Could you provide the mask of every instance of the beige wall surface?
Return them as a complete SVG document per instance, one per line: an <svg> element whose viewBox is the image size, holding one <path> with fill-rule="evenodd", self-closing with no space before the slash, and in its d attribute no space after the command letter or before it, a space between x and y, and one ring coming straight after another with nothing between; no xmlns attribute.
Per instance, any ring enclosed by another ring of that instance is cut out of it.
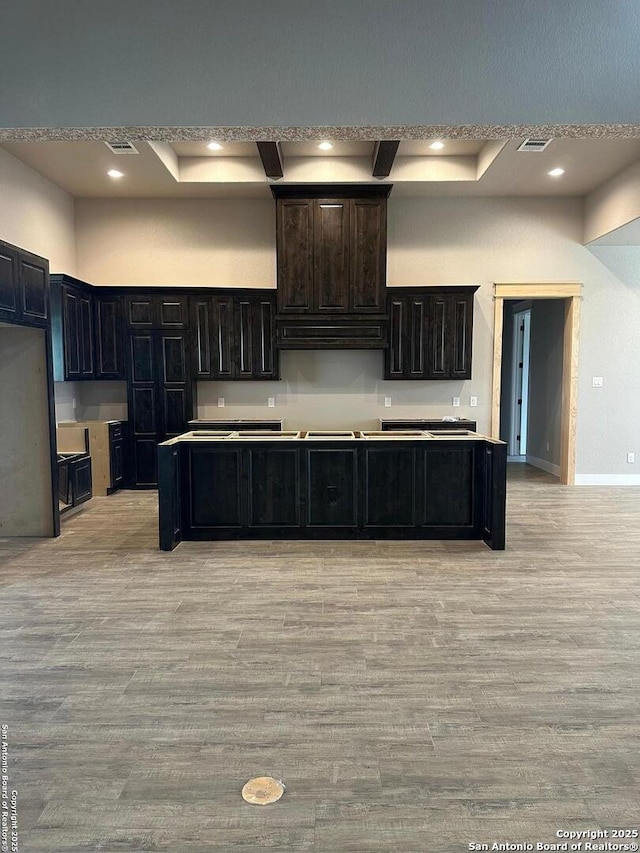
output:
<svg viewBox="0 0 640 853"><path fill-rule="evenodd" d="M586 196L585 206L584 242L587 243L603 237L635 220L640 217L640 161L633 164Z"/></svg>
<svg viewBox="0 0 640 853"><path fill-rule="evenodd" d="M4 400L0 408L0 536L53 536L53 521L49 419L46 365L45 334L43 330L1 326L0 331L0 399ZM3 404L8 400L12 401L10 405Z"/></svg>
<svg viewBox="0 0 640 853"><path fill-rule="evenodd" d="M460 395L462 404L455 414L474 417L482 431L489 430L493 333L493 281L579 281L584 283L578 411L578 474L630 476L635 469L625 462L632 438L618 431L603 432L601 420L640 423L640 393L630 393L638 384L635 358L629 358L628 347L638 347L640 283L630 275L631 264L616 270L605 265L594 252L582 245L583 202L576 198L491 198L453 199L393 197L389 201L388 230L388 286L452 284L480 284L476 297L473 378L466 382L384 382L381 352L284 353L281 383L198 383L199 415L232 417L279 416L292 426L371 425L378 417L435 416L454 414L450 398ZM76 209L79 275L96 284L149 284L269 286L275 285L275 222L273 200L78 201ZM605 375L605 387L593 390L590 375ZM276 409L266 409L266 397L276 396ZM478 396L478 408L469 408L469 396ZM226 398L225 410L216 409L219 396ZM392 408L384 408L384 396L392 396Z"/></svg>
<svg viewBox="0 0 640 853"><path fill-rule="evenodd" d="M0 148L0 239L49 259L51 271L63 271L75 276L76 264L74 218L74 202L71 196L26 166L6 151Z"/></svg>
<svg viewBox="0 0 640 853"><path fill-rule="evenodd" d="M275 287L275 204L273 199L164 199L80 199L75 202L79 277L97 285L159 285L257 287Z"/></svg>

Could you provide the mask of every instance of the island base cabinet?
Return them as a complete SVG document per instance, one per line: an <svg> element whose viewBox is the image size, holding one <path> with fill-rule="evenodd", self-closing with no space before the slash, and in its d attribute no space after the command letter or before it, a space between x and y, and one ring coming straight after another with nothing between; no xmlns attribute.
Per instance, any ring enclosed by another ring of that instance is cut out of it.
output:
<svg viewBox="0 0 640 853"><path fill-rule="evenodd" d="M179 438L158 447L161 547L170 550L180 540L267 539L482 539L494 550L505 547L504 524L506 477L506 445L488 440L401 441L391 447L385 442L334 442L328 447L294 440L286 446L259 441L198 441Z"/></svg>

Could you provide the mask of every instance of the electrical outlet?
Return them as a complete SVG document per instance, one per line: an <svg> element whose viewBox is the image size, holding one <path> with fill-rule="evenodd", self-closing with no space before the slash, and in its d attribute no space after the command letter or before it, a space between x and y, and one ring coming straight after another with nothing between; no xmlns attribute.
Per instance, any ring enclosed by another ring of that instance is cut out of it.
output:
<svg viewBox="0 0 640 853"><path fill-rule="evenodd" d="M598 377L594 376L592 379L592 386L595 387L603 387L603 377Z"/></svg>
<svg viewBox="0 0 640 853"><path fill-rule="evenodd" d="M460 397L458 396L454 396L452 400L452 403L453 407L459 407L460 405Z"/></svg>
<svg viewBox="0 0 640 853"><path fill-rule="evenodd" d="M635 453L633 452L628 452L627 455L627 463L635 463Z"/></svg>
<svg viewBox="0 0 640 853"><path fill-rule="evenodd" d="M470 407L477 407L478 403L478 397L476 396L470 396L470 400L469 403Z"/></svg>
<svg viewBox="0 0 640 853"><path fill-rule="evenodd" d="M224 408L225 406L225 400L223 397L219 397L218 399L217 397L217 406L220 408Z"/></svg>
<svg viewBox="0 0 640 853"><path fill-rule="evenodd" d="M391 397L385 397L384 400L384 406L387 407L391 407Z"/></svg>
<svg viewBox="0 0 640 853"><path fill-rule="evenodd" d="M275 406L275 398L273 397L269 397L268 400L268 407L270 408L274 408Z"/></svg>

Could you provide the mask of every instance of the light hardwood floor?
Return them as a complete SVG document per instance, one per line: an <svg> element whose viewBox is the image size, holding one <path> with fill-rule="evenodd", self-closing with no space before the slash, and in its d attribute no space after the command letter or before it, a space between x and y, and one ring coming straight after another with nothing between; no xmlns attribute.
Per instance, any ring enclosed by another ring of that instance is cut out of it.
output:
<svg viewBox="0 0 640 853"><path fill-rule="evenodd" d="M83 512L65 521L59 540L0 540L1 720L9 726L9 788L17 789L21 850L27 853L82 851L172 851L184 853L243 850L461 853L473 842L558 842L556 831L639 826L640 811L640 488L559 487L550 476L518 466L510 474L506 552L492 552L480 542L324 542L184 543L170 555L157 550L156 494L127 492L93 500ZM246 805L239 789L252 775L282 777L288 789L279 804L264 808Z"/></svg>

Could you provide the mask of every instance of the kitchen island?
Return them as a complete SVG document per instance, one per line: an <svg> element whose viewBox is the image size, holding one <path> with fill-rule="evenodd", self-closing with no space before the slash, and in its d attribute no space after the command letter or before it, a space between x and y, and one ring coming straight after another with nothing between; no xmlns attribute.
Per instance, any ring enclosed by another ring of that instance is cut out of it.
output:
<svg viewBox="0 0 640 853"><path fill-rule="evenodd" d="M342 431L192 431L158 445L160 549L171 550L182 540L281 539L478 539L497 551L505 548L506 443L468 431L442 429L429 432L418 430L376 432Z"/></svg>

